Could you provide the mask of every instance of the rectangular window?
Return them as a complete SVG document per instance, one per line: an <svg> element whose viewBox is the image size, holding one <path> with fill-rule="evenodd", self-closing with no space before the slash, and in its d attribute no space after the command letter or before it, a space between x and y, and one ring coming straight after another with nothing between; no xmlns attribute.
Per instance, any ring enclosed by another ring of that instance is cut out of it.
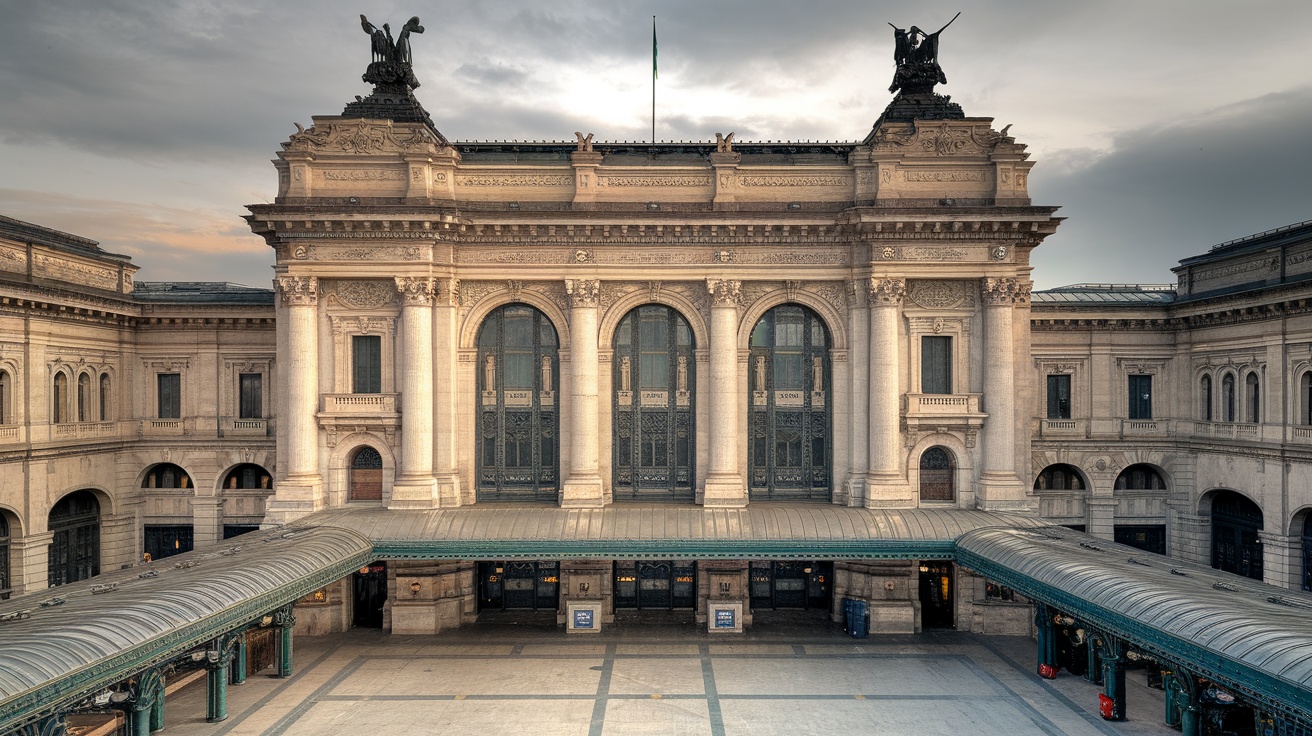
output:
<svg viewBox="0 0 1312 736"><path fill-rule="evenodd" d="M381 336L361 336L357 335L352 338L353 354L353 393L381 393Z"/></svg>
<svg viewBox="0 0 1312 736"><path fill-rule="evenodd" d="M923 336L921 348L921 394L952 394L952 338L948 336Z"/></svg>
<svg viewBox="0 0 1312 736"><path fill-rule="evenodd" d="M246 419L255 419L263 417L262 387L262 374L256 373L244 373L239 375L239 418Z"/></svg>
<svg viewBox="0 0 1312 736"><path fill-rule="evenodd" d="M158 399L158 409L157 416L161 419L175 419L180 418L180 373L162 373L157 375Z"/></svg>
<svg viewBox="0 0 1312 736"><path fill-rule="evenodd" d="M1129 401L1128 412L1128 419L1152 419L1152 375L1128 375L1128 397Z"/></svg>
<svg viewBox="0 0 1312 736"><path fill-rule="evenodd" d="M1047 376L1047 419L1069 419L1071 415L1070 399L1071 383L1071 376L1063 374Z"/></svg>

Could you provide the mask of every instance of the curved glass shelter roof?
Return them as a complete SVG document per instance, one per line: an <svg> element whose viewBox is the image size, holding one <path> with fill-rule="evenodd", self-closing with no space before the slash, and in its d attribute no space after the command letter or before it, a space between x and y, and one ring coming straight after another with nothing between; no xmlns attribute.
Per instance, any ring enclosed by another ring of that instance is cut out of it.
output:
<svg viewBox="0 0 1312 736"><path fill-rule="evenodd" d="M1123 639L1164 661L1185 665L1199 674L1275 712L1291 712L1306 721L1312 720L1312 595L1276 587L1199 564L1142 551L1060 527L1034 529L992 528L968 532L956 541L958 563L1029 596L1049 603L1087 624Z"/></svg>

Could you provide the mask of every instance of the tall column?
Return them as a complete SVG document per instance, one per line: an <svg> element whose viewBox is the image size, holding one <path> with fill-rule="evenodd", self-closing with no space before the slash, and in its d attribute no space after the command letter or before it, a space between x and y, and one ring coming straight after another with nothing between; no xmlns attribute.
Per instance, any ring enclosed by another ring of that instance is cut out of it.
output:
<svg viewBox="0 0 1312 736"><path fill-rule="evenodd" d="M571 428L569 435L571 464L569 477L562 486L561 506L579 508L604 506L603 486L599 471L599 447L598 344L599 280L571 280L564 281L570 301Z"/></svg>
<svg viewBox="0 0 1312 736"><path fill-rule="evenodd" d="M741 507L747 505L747 494L738 450L741 422L739 415L739 369L737 356L738 304L741 294L741 281L708 280L707 285L712 298L710 334L710 414L713 418L709 428L709 467L703 495L703 506L708 507Z"/></svg>
<svg viewBox="0 0 1312 736"><path fill-rule="evenodd" d="M433 474L433 374L431 362L433 355L432 301L434 282L430 277L398 277L394 280L402 298L401 321L401 398L402 432L400 472L393 485L389 508L433 508L437 506L436 486Z"/></svg>
<svg viewBox="0 0 1312 736"><path fill-rule="evenodd" d="M1015 394L1015 342L1012 317L1015 304L1028 302L1031 284L1015 278L985 278L982 284L985 318L985 343L984 410L988 415L984 428L984 466L976 496L978 506L987 509L1022 508L1026 503L1026 491L1016 472L1016 452L1015 437L1017 420Z"/></svg>
<svg viewBox="0 0 1312 736"><path fill-rule="evenodd" d="M848 283L848 300L850 319L849 333L853 336L849 350L851 381L850 401L852 409L849 414L850 473L848 483L848 506L864 506L866 495L866 475L869 469L868 456L869 442L868 438L869 374L869 320L868 287L864 282L857 280Z"/></svg>
<svg viewBox="0 0 1312 736"><path fill-rule="evenodd" d="M458 408L459 390L457 377L458 343L459 279L452 278L438 281L433 311L433 331L432 376L434 391L433 463L437 489L437 504L442 507L458 506L461 502L457 452L458 434Z"/></svg>
<svg viewBox="0 0 1312 736"><path fill-rule="evenodd" d="M284 524L323 508L322 479L319 473L317 412L319 396L318 378L317 277L283 275L275 280L279 301L276 359L282 378L282 387L278 400L278 447L279 457L274 497L270 499L266 514L266 524Z"/></svg>
<svg viewBox="0 0 1312 736"><path fill-rule="evenodd" d="M883 508L909 505L912 501L901 469L900 428L900 330L901 308L906 292L905 278L871 278L868 291L869 319L868 442L868 471L866 477L866 507Z"/></svg>

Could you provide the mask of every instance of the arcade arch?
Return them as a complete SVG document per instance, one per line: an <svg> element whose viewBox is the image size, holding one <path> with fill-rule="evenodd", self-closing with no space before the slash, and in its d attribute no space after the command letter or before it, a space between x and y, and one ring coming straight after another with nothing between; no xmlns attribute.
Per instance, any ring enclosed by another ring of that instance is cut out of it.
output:
<svg viewBox="0 0 1312 736"><path fill-rule="evenodd" d="M101 506L95 491L84 489L70 493L59 500L52 508L48 517L48 530L53 534L48 551L48 586L53 587L90 578L100 573L100 526Z"/></svg>

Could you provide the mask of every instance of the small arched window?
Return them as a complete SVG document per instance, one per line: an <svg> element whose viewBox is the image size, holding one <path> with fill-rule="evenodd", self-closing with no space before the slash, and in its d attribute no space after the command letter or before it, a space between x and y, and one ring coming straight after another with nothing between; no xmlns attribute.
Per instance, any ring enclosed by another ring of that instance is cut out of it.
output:
<svg viewBox="0 0 1312 736"><path fill-rule="evenodd" d="M1213 417L1212 386L1212 380L1210 375L1203 375L1200 380L1200 391L1199 395L1200 403L1199 417L1204 421L1212 421Z"/></svg>
<svg viewBox="0 0 1312 736"><path fill-rule="evenodd" d="M189 475L179 466L169 463L162 463L152 467L146 475L142 483L142 488L190 489L192 485Z"/></svg>
<svg viewBox="0 0 1312 736"><path fill-rule="evenodd" d="M382 459L380 454L374 447L364 446L355 452L351 459L349 470L349 499L355 501L377 501L382 499Z"/></svg>
<svg viewBox="0 0 1312 736"><path fill-rule="evenodd" d="M228 489L259 489L268 490L272 488L272 479L270 473L262 467L256 464L246 463L237 466L230 471L225 478L222 487Z"/></svg>
<svg viewBox="0 0 1312 736"><path fill-rule="evenodd" d="M68 421L68 377L64 372L58 372L53 380L51 421L55 424L61 424Z"/></svg>
<svg viewBox="0 0 1312 736"><path fill-rule="evenodd" d="M1249 372L1245 379L1245 401L1246 421L1250 423L1258 423L1260 420L1260 384L1256 372Z"/></svg>
<svg viewBox="0 0 1312 736"><path fill-rule="evenodd" d="M8 372L4 370L0 370L0 425L4 425L13 423L11 415L11 390L10 386L11 380Z"/></svg>
<svg viewBox="0 0 1312 736"><path fill-rule="evenodd" d="M93 409L91 393L91 379L89 374L85 373L81 373L78 377L77 386L77 421L82 422L93 421L92 413Z"/></svg>
<svg viewBox="0 0 1312 736"><path fill-rule="evenodd" d="M1299 423L1305 425L1312 425L1312 371L1305 371L1300 378L1300 391L1299 389L1300 400Z"/></svg>
<svg viewBox="0 0 1312 736"><path fill-rule="evenodd" d="M927 449L920 457L920 501L955 501L955 465L952 455L946 448L937 446Z"/></svg>
<svg viewBox="0 0 1312 736"><path fill-rule="evenodd" d="M1135 464L1128 467L1120 473L1115 483L1115 490L1166 490L1166 485L1162 476L1156 469L1146 464Z"/></svg>
<svg viewBox="0 0 1312 736"><path fill-rule="evenodd" d="M1222 380L1222 394L1221 398L1222 404L1222 421L1229 422L1234 422L1236 418L1235 383L1235 378L1233 374L1227 373Z"/></svg>
<svg viewBox="0 0 1312 736"><path fill-rule="evenodd" d="M99 381L99 417L100 421L111 421L113 418L112 403L111 382L110 376L106 373L101 373Z"/></svg>
<svg viewBox="0 0 1312 736"><path fill-rule="evenodd" d="M1036 479L1034 485L1034 491L1077 491L1085 489L1082 477L1075 467L1067 464L1054 464L1045 468Z"/></svg>

